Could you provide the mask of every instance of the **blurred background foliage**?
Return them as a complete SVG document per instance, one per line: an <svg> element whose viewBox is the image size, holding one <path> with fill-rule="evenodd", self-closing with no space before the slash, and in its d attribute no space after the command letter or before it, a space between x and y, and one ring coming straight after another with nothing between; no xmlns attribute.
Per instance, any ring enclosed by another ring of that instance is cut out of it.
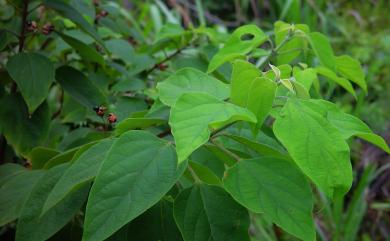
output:
<svg viewBox="0 0 390 241"><path fill-rule="evenodd" d="M125 0L110 1L71 0L70 3L90 22L98 26L98 32L101 37L113 39L105 42L106 47L113 53L112 61L108 61L109 68L88 73L89 78L99 84L100 91L131 91L137 93L151 83L141 81L143 71L149 72L155 69L159 71L154 77L157 81L165 78L176 69L187 66L193 66L205 70L207 66L207 59L217 50L212 45L204 45L199 54L193 49L186 49L190 39L180 38L179 46L172 46L171 42L163 41L168 37L174 38L181 35L185 36L185 29L201 26L212 26L219 34L210 33L211 42L223 42L224 33L244 24L255 23L272 36L274 22L280 20L292 23L303 23L308 25L312 31L322 32L330 38L336 54L347 54L359 59L364 68L368 85L368 93L357 92L357 100L341 89L334 86L328 87L323 97L333 100L346 111L355 115L362 119L375 131L390 140L390 2L386 0L335 0L331 1L319 0ZM366 143L355 141L352 149L355 174L355 180L353 188L345 198L331 203L321 195L317 195L316 214L317 232L322 240L390 240L390 157L376 148ZM91 132L82 122L88 117L92 123L101 121L89 111L54 87L50 92L49 99L64 98L60 121L53 120L46 146L66 150L95 139L99 132ZM71 51L66 51L69 47L62 38L51 38L41 35L34 35L26 42L26 48L51 51L51 58L55 58L59 62L67 62L76 67L80 64L80 56ZM50 22L58 28L63 28L65 33L87 44L94 44L95 40L81 31L71 27L73 23L56 15L45 12L36 1L31 1L31 8L37 7L40 11L34 11L31 18L38 19L40 23ZM254 240L294 240L260 215L253 215L253 225L250 230ZM17 13L20 9L17 0L0 0L0 18L2 27L13 29L20 25L20 18ZM147 104L131 95L114 98L115 106L109 107L117 113L119 119L133 112L144 110ZM3 70L9 53L5 51L15 40L11 32L0 31L0 65ZM10 79L4 71L0 71L0 81L2 85L9 83ZM220 70L221 78L228 78L229 66L223 66ZM51 113L55 114L58 107L58 101L49 101ZM163 31L166 24L180 24L184 29L166 28L170 31ZM173 56L167 64L155 65L168 56ZM151 89L143 94L153 99L155 94ZM154 106L157 116L160 110L158 106ZM126 108L131 102L133 110ZM183 51L187 54L175 56ZM4 155L12 156L8 150ZM126 50L133 55L125 55ZM166 49L171 55L160 49ZM196 40L192 45L197 46Z"/></svg>

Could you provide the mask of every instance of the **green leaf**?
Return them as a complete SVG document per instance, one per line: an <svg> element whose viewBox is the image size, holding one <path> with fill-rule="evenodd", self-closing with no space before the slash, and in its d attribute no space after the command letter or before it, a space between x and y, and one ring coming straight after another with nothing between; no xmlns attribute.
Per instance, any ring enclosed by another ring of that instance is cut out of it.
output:
<svg viewBox="0 0 390 241"><path fill-rule="evenodd" d="M199 163L190 161L189 164L189 165L192 169L198 178L205 183L213 185L221 186L221 179L216 176L209 168Z"/></svg>
<svg viewBox="0 0 390 241"><path fill-rule="evenodd" d="M173 217L173 200L169 197L163 199L144 213L135 219L112 236L106 241L150 241L154 240L163 241L182 241L181 234L177 227Z"/></svg>
<svg viewBox="0 0 390 241"><path fill-rule="evenodd" d="M60 152L56 150L44 147L39 146L34 148L33 148L31 152L28 154L29 160L30 160L32 165L32 169L42 169L47 162L55 156L59 154Z"/></svg>
<svg viewBox="0 0 390 241"><path fill-rule="evenodd" d="M66 92L74 99L88 108L91 109L95 106L98 106L106 103L107 102L106 98L96 86L82 73L78 70L72 67L66 66L62 66L56 70L56 79Z"/></svg>
<svg viewBox="0 0 390 241"><path fill-rule="evenodd" d="M27 154L32 148L41 144L45 141L49 130L50 120L49 108L45 101L30 117L26 106L21 96L17 95L5 95L0 100L0 132L6 137L7 141L14 149L17 154L27 155Z"/></svg>
<svg viewBox="0 0 390 241"><path fill-rule="evenodd" d="M255 66L246 61L236 60L233 64L231 87L231 101L232 103L246 108L254 113L257 118L257 123L253 126L253 130L258 130L263 123L272 107L275 96L277 85L274 81L264 77L260 77L260 72Z"/></svg>
<svg viewBox="0 0 390 241"><path fill-rule="evenodd" d="M105 139L91 147L83 153L71 163L70 167L66 170L62 176L55 185L46 200L42 212L45 213L66 197L67 195L88 185L95 177L110 148L112 145L114 140L110 139Z"/></svg>
<svg viewBox="0 0 390 241"><path fill-rule="evenodd" d="M344 77L355 83L359 86L367 93L367 85L365 81L365 75L359 61L351 57L346 55L344 55L336 57L336 66L337 72L341 74Z"/></svg>
<svg viewBox="0 0 390 241"><path fill-rule="evenodd" d="M261 158L241 161L229 169L224 180L224 186L229 193L241 204L250 210L256 213L262 213L273 222L288 232L303 240L315 240L315 229L312 215L313 203L313 199L310 186L305 177L295 165L288 161L272 157L263 157Z"/></svg>
<svg viewBox="0 0 390 241"><path fill-rule="evenodd" d="M324 35L318 32L314 32L307 34L308 40L315 54L318 58L320 62L323 66L328 68L333 71L336 71L336 60L334 55L333 50L327 37Z"/></svg>
<svg viewBox="0 0 390 241"><path fill-rule="evenodd" d="M172 107L169 121L176 144L176 149L178 156L178 162L180 163L186 159L193 151L208 141L210 134L209 126L213 128L236 121L241 120L256 123L256 117L250 111L229 103L224 102L206 93L185 93L177 100L176 104Z"/></svg>
<svg viewBox="0 0 390 241"><path fill-rule="evenodd" d="M311 68L309 68L302 70L298 67L294 67L293 70L293 74L296 81L305 87L305 88L308 92L313 84L313 83L317 78L317 73L315 69Z"/></svg>
<svg viewBox="0 0 390 241"><path fill-rule="evenodd" d="M174 149L170 143L156 137L148 132L140 131L130 131L120 136L110 149L107 157L100 169L91 190L87 206L84 227L83 241L95 240L97 241L106 239L116 231L155 204L174 184L184 169L185 165L177 166L177 161Z"/></svg>
<svg viewBox="0 0 390 241"><path fill-rule="evenodd" d="M182 94L192 92L204 92L214 96L220 100L228 99L230 92L229 85L223 83L217 79L206 74L198 70L191 68L184 68L179 70L164 81L165 82L158 83L157 88L159 92L159 98L165 105L172 106Z"/></svg>
<svg viewBox="0 0 390 241"><path fill-rule="evenodd" d="M59 0L44 0L43 2L45 6L55 10L56 11L64 17L69 19L73 21L76 24L84 31L87 33L103 46L104 46L104 44L100 37L95 30L84 18L75 8L63 1Z"/></svg>
<svg viewBox="0 0 390 241"><path fill-rule="evenodd" d="M33 113L44 101L49 93L49 88L51 84L54 79L54 67L50 60L44 56L39 54L33 53L18 53L10 58L7 64L7 70L11 77L17 84L21 91L22 95L26 102L28 107L29 113Z"/></svg>
<svg viewBox="0 0 390 241"><path fill-rule="evenodd" d="M337 76L338 75L331 70L325 67L316 67L315 69L317 73L324 76L333 81L344 88L346 90L355 97L356 100L357 98L357 97L352 85L351 84L347 79Z"/></svg>
<svg viewBox="0 0 390 241"><path fill-rule="evenodd" d="M307 44L305 40L301 36L297 36L296 33L294 37L293 35L290 40L280 47L276 57L278 65L284 64L288 64L295 60L303 52L304 52ZM277 21L274 25L275 39L275 45L279 45L293 29L294 27L295 31L299 30L305 33L309 33L309 27L304 24L296 24L292 25L281 21Z"/></svg>
<svg viewBox="0 0 390 241"><path fill-rule="evenodd" d="M1 165L0 166L0 187L2 186L9 180L14 176L22 173L28 170L21 165L13 163L6 163Z"/></svg>
<svg viewBox="0 0 390 241"><path fill-rule="evenodd" d="M64 164L55 167L45 172L45 175L41 177L32 190L21 212L16 229L16 241L29 241L46 240L66 225L69 221L80 209L86 199L89 187L81 189L75 192L74 192L43 215L41 215L43 206L51 190L69 165L68 164Z"/></svg>
<svg viewBox="0 0 390 241"><path fill-rule="evenodd" d="M203 241L207 240L220 241L249 241L248 231L249 225L249 216L246 210L241 206L235 202L225 190L219 187L210 185L194 185L193 187L185 189L177 196L174 202L174 216L177 224L185 241Z"/></svg>
<svg viewBox="0 0 390 241"><path fill-rule="evenodd" d="M163 119L153 118L128 118L118 123L115 128L115 133L116 135L120 135L130 130L136 129L139 128L145 128L153 126L161 125L167 122Z"/></svg>
<svg viewBox="0 0 390 241"><path fill-rule="evenodd" d="M60 153L49 160L47 161L43 167L43 169L49 169L53 167L64 163L69 162L75 159L79 155L90 148L92 145L96 144L95 140L94 142L87 143L81 146L78 146L74 148L68 150L64 152Z"/></svg>
<svg viewBox="0 0 390 241"><path fill-rule="evenodd" d="M15 175L9 176L8 181L1 185L0 190L1 193L0 198L0 227L20 217L21 209L22 209L29 195L35 184L40 178L44 173L41 171L23 171Z"/></svg>
<svg viewBox="0 0 390 241"><path fill-rule="evenodd" d="M260 29L255 25L245 25L236 29L229 38L223 47L214 55L209 64L207 72L212 72L226 62L239 58L243 58L247 54L259 46L267 40L268 36ZM245 39L247 37L250 39Z"/></svg>
<svg viewBox="0 0 390 241"><path fill-rule="evenodd" d="M318 113L328 120L331 124L337 128L345 140L353 136L355 136L367 141L377 146L383 150L390 154L390 149L385 141L381 136L374 134L370 128L360 119L352 115L345 113L339 109L336 105L330 102L323 100L309 100L302 103L312 110Z"/></svg>
<svg viewBox="0 0 390 241"><path fill-rule="evenodd" d="M127 64L131 64L133 62L134 50L130 43L123 39L111 39L107 41L106 42L107 49L112 53L111 57L118 58L122 60Z"/></svg>
<svg viewBox="0 0 390 241"><path fill-rule="evenodd" d="M93 48L79 40L70 36L60 33L59 34L63 40L78 52L84 61L85 60L91 62L97 63L104 67L105 64L104 57Z"/></svg>
<svg viewBox="0 0 390 241"><path fill-rule="evenodd" d="M223 135L234 140L249 147L258 153L263 156L273 156L281 158L288 158L287 154L284 150L280 150L278 146L273 146L268 143L259 141L260 140L253 140L242 136L236 135L227 134Z"/></svg>
<svg viewBox="0 0 390 241"><path fill-rule="evenodd" d="M350 157L349 148L343 137L337 129L323 117L305 106L303 100L293 99L290 98L282 110L281 114L277 117L273 127L274 132L278 140L287 148L288 152L299 167L316 185L330 197L332 197L336 191L345 194L351 186L352 182L352 169L350 161Z"/></svg>

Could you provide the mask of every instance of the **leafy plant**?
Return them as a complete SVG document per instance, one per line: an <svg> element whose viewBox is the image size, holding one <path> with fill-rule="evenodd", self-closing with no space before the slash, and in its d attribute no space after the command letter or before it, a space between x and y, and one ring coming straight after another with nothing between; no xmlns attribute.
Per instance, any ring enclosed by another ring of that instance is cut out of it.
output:
<svg viewBox="0 0 390 241"><path fill-rule="evenodd" d="M182 28L169 11L165 11L169 23L162 26L154 20L154 34L148 25L140 27L138 19L114 2L89 4L81 1L12 1L12 8L22 17L16 20L10 16L1 23L6 61L2 66L0 125L2 136L1 159L20 162L0 165L0 224L6 232L16 223L16 241L59 239L66 237L70 240L183 240L187 241L220 240L250 240L256 238L249 231L259 215L291 235L303 240L316 240L316 224L313 213L316 197L324 195L337 203L351 188L354 177L350 159L349 138L358 137L390 153L386 142L357 117L343 112L337 105L321 98L337 85L356 98L355 88L367 91L364 74L358 61L346 55L336 56L327 37L303 24L294 25L279 21L274 24L273 34L267 34L253 24L238 27L230 34L205 26ZM153 14L158 6L164 13L165 4L145 5ZM65 235L68 227L81 232L70 237Z"/></svg>

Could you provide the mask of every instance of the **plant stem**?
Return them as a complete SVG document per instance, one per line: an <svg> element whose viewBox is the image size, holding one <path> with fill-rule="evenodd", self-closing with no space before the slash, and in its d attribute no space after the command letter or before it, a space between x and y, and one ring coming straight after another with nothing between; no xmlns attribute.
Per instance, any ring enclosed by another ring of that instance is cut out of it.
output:
<svg viewBox="0 0 390 241"><path fill-rule="evenodd" d="M193 178L195 182L195 183L199 183L203 182L201 180L197 175L190 165L189 163L188 166L189 167L187 167Z"/></svg>
<svg viewBox="0 0 390 241"><path fill-rule="evenodd" d="M29 0L24 0L23 3L22 17L21 26L21 32L19 38L19 47L18 51L21 52L23 50L25 41L26 20L27 20L28 10Z"/></svg>
<svg viewBox="0 0 390 241"><path fill-rule="evenodd" d="M217 134L233 125L238 122L236 121L233 122L228 124L220 128L215 130L211 133L211 137L213 137Z"/></svg>
<svg viewBox="0 0 390 241"><path fill-rule="evenodd" d="M242 160L241 159L239 156L227 149L222 145L221 145L212 138L210 140L211 144L212 143L217 147L223 152L234 159L238 162Z"/></svg>
<svg viewBox="0 0 390 241"><path fill-rule="evenodd" d="M290 30L283 40L273 49L272 49L270 54L264 58L257 64L258 68L262 68L265 63L269 61L271 57L275 56L280 49L293 37L294 33L294 32Z"/></svg>
<svg viewBox="0 0 390 241"><path fill-rule="evenodd" d="M187 47L184 47L177 49L174 53L168 56L158 63L157 63L150 69L146 71L146 75L150 74L152 72L159 67L159 65L163 64L171 59L177 55L181 53L182 50L186 48Z"/></svg>

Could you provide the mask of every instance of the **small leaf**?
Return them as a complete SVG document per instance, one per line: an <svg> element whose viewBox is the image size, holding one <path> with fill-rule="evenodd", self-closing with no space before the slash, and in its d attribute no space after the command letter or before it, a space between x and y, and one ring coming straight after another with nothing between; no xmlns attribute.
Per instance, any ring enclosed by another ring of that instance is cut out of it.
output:
<svg viewBox="0 0 390 241"><path fill-rule="evenodd" d="M77 39L67 35L60 33L59 34L63 40L78 52L82 58L84 60L97 63L103 66L105 63L104 58L93 48Z"/></svg>
<svg viewBox="0 0 390 241"><path fill-rule="evenodd" d="M332 198L336 191L345 194L351 186L352 182L352 169L350 161L350 152L347 144L338 130L321 115L306 107L303 100L289 98L281 113L277 118L273 126L274 132L278 140L287 148L288 152L301 170L323 191Z"/></svg>
<svg viewBox="0 0 390 241"><path fill-rule="evenodd" d="M243 57L266 41L268 37L264 32L255 25L245 25L238 28L234 31L226 42L224 46L214 55L209 64L207 72L212 72L226 62L239 58ZM246 40L245 37L251 38Z"/></svg>
<svg viewBox="0 0 390 241"><path fill-rule="evenodd" d="M103 46L104 46L104 44L100 37L95 30L83 17L75 8L63 1L57 0L44 0L43 2L45 6L46 6L53 9L66 18L70 19L71 20L79 26L80 28L91 36L98 42Z"/></svg>
<svg viewBox="0 0 390 241"><path fill-rule="evenodd" d="M112 53L111 57L115 58L119 58L125 62L125 64L130 64L133 62L134 50L131 44L125 40L123 39L111 39L107 41L106 40L106 45L107 49Z"/></svg>
<svg viewBox="0 0 390 241"><path fill-rule="evenodd" d="M305 40L301 36L294 34L289 41L287 41L284 45L280 47L276 57L278 65L287 64L292 62L304 52L307 44ZM275 44L278 45L284 40L289 33L294 27L296 34L298 31L298 30L304 33L308 33L310 31L308 26L304 24L294 24L294 25L282 22L283 21L277 21L274 25L275 40Z"/></svg>
<svg viewBox="0 0 390 241"><path fill-rule="evenodd" d="M209 127L217 127L221 125L230 123L239 120L249 121L255 123L257 118L250 111L229 103L224 102L206 93L185 93L177 100L176 104L172 107L169 121L176 144L176 149L178 156L178 162L180 163L186 159L193 151L208 141L210 134Z"/></svg>
<svg viewBox="0 0 390 241"><path fill-rule="evenodd" d="M311 87L313 84L316 79L317 81L317 73L315 69L311 68L309 68L302 70L298 67L294 67L293 70L293 74L296 81L304 86L307 91L310 91Z"/></svg>
<svg viewBox="0 0 390 241"><path fill-rule="evenodd" d="M231 86L231 102L238 105L246 108L254 113L258 121L252 128L256 132L261 127L268 114L272 108L273 101L274 101L277 84L273 81L264 77L260 77L260 72L255 66L245 61L238 60L233 63L233 68Z"/></svg>
<svg viewBox="0 0 390 241"><path fill-rule="evenodd" d="M166 120L162 119L152 118L128 118L118 123L115 128L115 133L116 135L120 135L130 130L137 129L139 128L142 129L153 126L157 126L166 123Z"/></svg>
<svg viewBox="0 0 390 241"><path fill-rule="evenodd" d="M60 153L59 151L52 149L44 147L39 146L34 148L33 148L31 152L28 155L32 165L32 169L42 169L47 162L52 158Z"/></svg>
<svg viewBox="0 0 390 241"><path fill-rule="evenodd" d="M16 241L29 241L46 240L66 225L69 221L80 209L86 199L89 187L84 188L74 192L43 215L41 215L43 206L47 197L54 186L69 165L64 163L63 165L57 166L45 172L45 175L41 177L32 190L21 212L16 229Z"/></svg>
<svg viewBox="0 0 390 241"><path fill-rule="evenodd" d="M34 147L42 144L45 140L49 131L50 119L49 109L47 103L45 102L30 116L28 112L27 107L20 95L5 95L0 100L0 132L6 137L7 141L14 149L17 154L27 155L31 150Z"/></svg>
<svg viewBox="0 0 390 241"><path fill-rule="evenodd" d="M346 55L344 55L336 57L336 64L337 72L341 74L344 77L355 83L359 86L366 92L367 92L367 85L365 81L365 75L363 70L358 60Z"/></svg>
<svg viewBox="0 0 390 241"><path fill-rule="evenodd" d="M91 147L74 160L55 185L48 196L43 207L42 213L45 213L66 197L67 195L88 185L95 177L111 146L112 146L113 140L111 139L106 139Z"/></svg>
<svg viewBox="0 0 390 241"><path fill-rule="evenodd" d="M249 241L248 231L249 225L249 216L246 210L241 206L235 202L225 190L219 187L210 185L194 185L193 187L185 189L177 196L174 202L174 216L177 224L185 241L203 241L207 240L222 241Z"/></svg>
<svg viewBox="0 0 390 241"><path fill-rule="evenodd" d="M336 60L334 55L333 50L327 37L324 35L318 32L314 32L307 34L308 39L311 46L311 47L318 58L321 64L325 67L333 71L336 71Z"/></svg>
<svg viewBox="0 0 390 241"><path fill-rule="evenodd" d="M208 184L220 186L222 185L221 181L222 180L215 175L210 169L203 165L199 163L190 161L189 164L189 165L192 169L198 178L203 182Z"/></svg>
<svg viewBox="0 0 390 241"><path fill-rule="evenodd" d="M250 210L256 213L263 213L268 218L288 232L303 240L315 240L315 229L312 215L313 203L313 199L310 187L305 177L295 165L285 160L272 157L257 158L259 159L244 160L238 163L229 169L224 180L224 186L234 199Z"/></svg>
<svg viewBox="0 0 390 241"><path fill-rule="evenodd" d="M183 93L194 92L204 92L214 96L220 100L228 99L229 95L229 85L223 83L217 79L206 74L198 70L191 68L184 68L179 70L164 81L165 82L158 83L157 88L159 92L159 98L164 104L169 106L173 106L176 101Z"/></svg>
<svg viewBox="0 0 390 241"><path fill-rule="evenodd" d="M19 173L8 177L8 181L3 184L1 184L0 191L2 195L0 195L0 226L2 226L18 218L19 218L21 211L33 188L36 183L41 177L44 173L41 171L27 171L23 167L24 171L20 172Z"/></svg>
<svg viewBox="0 0 390 241"><path fill-rule="evenodd" d="M289 79L281 79L280 81L283 85L284 86L291 92L295 94L295 91L293 85Z"/></svg>
<svg viewBox="0 0 390 241"><path fill-rule="evenodd" d="M106 103L107 102L106 98L96 86L82 73L78 70L72 67L66 66L62 66L56 70L56 79L66 92L77 101L85 106L91 110L94 106L98 106Z"/></svg>
<svg viewBox="0 0 390 241"><path fill-rule="evenodd" d="M15 81L20 89L23 97L28 105L29 113L33 113L43 102L46 98L49 92L49 88L54 79L54 67L50 60L44 56L39 54L33 53L20 53L15 55L10 58L7 64L7 69L10 75Z"/></svg>
<svg viewBox="0 0 390 241"><path fill-rule="evenodd" d="M106 239L123 226L138 216L156 203L169 191L183 171L186 165L180 165L178 168L175 152L171 144L147 132L141 131L130 131L120 136L118 140L114 143L100 169L91 190L86 210L86 215L84 225L84 229L83 240L87 241L92 240L97 241Z"/></svg>
<svg viewBox="0 0 390 241"><path fill-rule="evenodd" d="M316 67L315 69L318 74L322 75L335 82L339 85L341 86L351 94L357 99L357 97L354 89L350 82L347 79L337 76L336 73L325 67Z"/></svg>

